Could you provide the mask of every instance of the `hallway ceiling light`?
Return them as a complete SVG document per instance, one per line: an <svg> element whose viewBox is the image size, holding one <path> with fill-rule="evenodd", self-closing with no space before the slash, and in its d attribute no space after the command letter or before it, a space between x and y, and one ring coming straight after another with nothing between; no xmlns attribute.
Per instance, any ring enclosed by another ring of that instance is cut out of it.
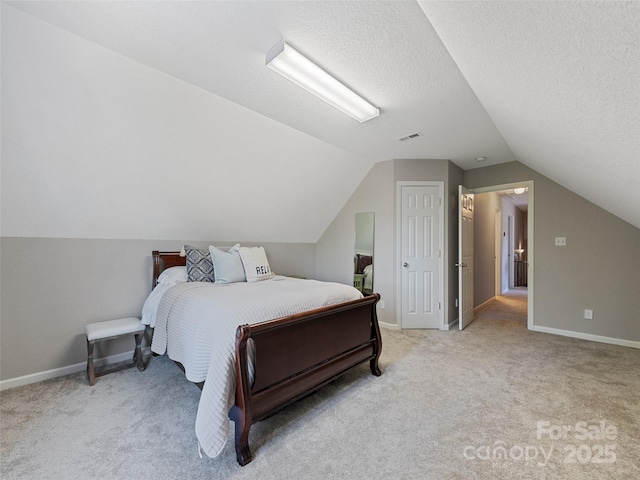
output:
<svg viewBox="0 0 640 480"><path fill-rule="evenodd" d="M526 190L526 188L524 187L516 187L518 188L514 188L514 193L519 195L524 193Z"/></svg>
<svg viewBox="0 0 640 480"><path fill-rule="evenodd" d="M285 42L281 42L267 53L266 60L266 66L348 115L362 123L375 117L379 116L379 109L365 100Z"/></svg>

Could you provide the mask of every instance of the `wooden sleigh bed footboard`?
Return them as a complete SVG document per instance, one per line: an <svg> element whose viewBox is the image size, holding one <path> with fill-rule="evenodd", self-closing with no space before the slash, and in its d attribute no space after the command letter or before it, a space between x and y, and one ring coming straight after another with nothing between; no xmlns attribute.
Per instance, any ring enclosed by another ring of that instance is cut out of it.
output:
<svg viewBox="0 0 640 480"><path fill-rule="evenodd" d="M235 404L228 413L235 424L235 444L237 460L240 465L247 465L252 459L248 438L251 425L327 384L357 365L369 361L372 374L378 376L382 375L377 363L381 352L381 337L376 314L376 305L380 298L379 293L360 299L256 324L238 326L236 344L236 391ZM247 345L249 341L254 342L255 360L254 383L250 383L247 355Z"/></svg>

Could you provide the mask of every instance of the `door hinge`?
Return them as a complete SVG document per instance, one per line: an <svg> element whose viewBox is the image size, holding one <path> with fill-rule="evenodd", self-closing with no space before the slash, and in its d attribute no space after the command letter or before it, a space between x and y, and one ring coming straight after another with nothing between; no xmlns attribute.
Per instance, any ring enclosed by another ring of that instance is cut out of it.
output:
<svg viewBox="0 0 640 480"><path fill-rule="evenodd" d="M438 258L441 258L441 250L438 250Z"/></svg>
<svg viewBox="0 0 640 480"><path fill-rule="evenodd" d="M440 198L438 198L438 206L442 206L442 199Z"/></svg>
<svg viewBox="0 0 640 480"><path fill-rule="evenodd" d="M437 309L441 310L441 302L439 302L438 306L439 304L439 308Z"/></svg>

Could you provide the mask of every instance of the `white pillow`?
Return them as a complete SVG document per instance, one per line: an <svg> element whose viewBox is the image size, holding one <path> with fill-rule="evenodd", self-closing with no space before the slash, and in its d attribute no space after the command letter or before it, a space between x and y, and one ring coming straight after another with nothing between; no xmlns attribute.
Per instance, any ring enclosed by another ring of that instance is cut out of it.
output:
<svg viewBox="0 0 640 480"><path fill-rule="evenodd" d="M239 250L239 254L243 264L247 282L254 282L262 280L271 279L274 275L270 268L266 255L266 253L263 247L241 247Z"/></svg>
<svg viewBox="0 0 640 480"><path fill-rule="evenodd" d="M242 282L246 281L243 265L238 252L240 245L236 243L227 253L211 245L209 247L211 258L214 266L215 278L215 283L229 283Z"/></svg>
<svg viewBox="0 0 640 480"><path fill-rule="evenodd" d="M177 266L166 269L159 276L157 282L158 285L172 286L181 283L187 282L188 278L186 266Z"/></svg>

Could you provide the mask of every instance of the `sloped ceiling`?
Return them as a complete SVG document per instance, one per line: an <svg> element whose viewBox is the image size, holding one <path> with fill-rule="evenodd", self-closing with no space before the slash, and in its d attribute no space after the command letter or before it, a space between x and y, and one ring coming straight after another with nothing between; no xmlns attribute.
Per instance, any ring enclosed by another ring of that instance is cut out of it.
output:
<svg viewBox="0 0 640 480"><path fill-rule="evenodd" d="M640 2L547 2L438 2L420 1L420 5L470 85L518 160L640 228Z"/></svg>
<svg viewBox="0 0 640 480"><path fill-rule="evenodd" d="M316 241L374 162L397 158L450 159L464 169L518 160L635 225L640 226L638 161L640 157L638 7L637 3L451 2L376 1L372 2L107 2L5 2L19 10L265 117L290 129L297 148L266 152L258 157L238 143L233 170L250 172L270 161L281 173L281 180L268 196L247 190L242 200L247 206L259 204L272 220L254 231L246 226L225 232L228 239L249 238L274 241ZM264 67L264 54L283 38L382 109L379 117L360 125ZM339 161L330 161L331 176L319 176L316 168L300 169L300 151L318 147L318 140L352 163L342 168ZM285 208L281 206L298 184L320 183L306 193L303 203L295 200ZM297 221L312 214L317 220L300 228ZM397 138L416 132L423 136L402 143ZM202 232L202 239L220 238L210 232ZM488 158L482 165L474 161L480 155ZM286 173L295 165L295 176Z"/></svg>

